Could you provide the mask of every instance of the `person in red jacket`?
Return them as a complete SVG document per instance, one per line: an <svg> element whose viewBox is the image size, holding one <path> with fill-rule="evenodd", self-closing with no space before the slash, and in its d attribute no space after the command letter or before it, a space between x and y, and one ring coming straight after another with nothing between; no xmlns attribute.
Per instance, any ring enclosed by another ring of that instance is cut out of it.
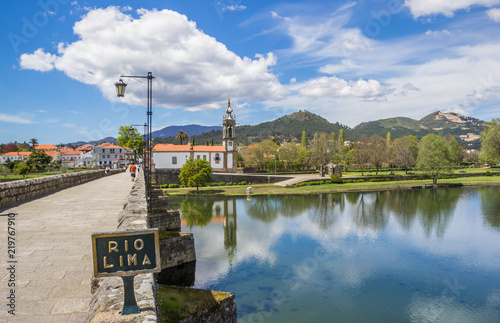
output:
<svg viewBox="0 0 500 323"><path fill-rule="evenodd" d="M132 163L129 168L131 174L132 180L133 181L134 181L137 167L133 164L135 163Z"/></svg>

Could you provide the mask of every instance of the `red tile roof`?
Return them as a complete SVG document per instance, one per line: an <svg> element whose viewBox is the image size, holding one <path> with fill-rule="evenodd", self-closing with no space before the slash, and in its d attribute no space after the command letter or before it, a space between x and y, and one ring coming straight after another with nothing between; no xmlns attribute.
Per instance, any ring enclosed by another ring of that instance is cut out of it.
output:
<svg viewBox="0 0 500 323"><path fill-rule="evenodd" d="M28 156L32 153L30 152L11 152L3 154L0 156Z"/></svg>
<svg viewBox="0 0 500 323"><path fill-rule="evenodd" d="M115 148L120 148L124 149L126 147L122 147L111 144L109 144L102 146L102 145L98 147L103 148L113 148L117 149Z"/></svg>
<svg viewBox="0 0 500 323"><path fill-rule="evenodd" d="M37 145L36 144L35 149L48 150L57 150L58 148L57 146L53 145Z"/></svg>
<svg viewBox="0 0 500 323"><path fill-rule="evenodd" d="M214 146L198 145L192 146L192 144L183 145L165 144L158 144L154 146L153 150L157 152L186 152L190 151L199 152L224 152L226 151L224 147L222 146Z"/></svg>

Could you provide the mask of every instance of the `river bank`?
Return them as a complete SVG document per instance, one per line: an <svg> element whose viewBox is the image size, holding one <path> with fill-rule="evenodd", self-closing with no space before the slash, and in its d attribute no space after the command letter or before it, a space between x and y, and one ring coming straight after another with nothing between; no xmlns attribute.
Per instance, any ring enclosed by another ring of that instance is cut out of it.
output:
<svg viewBox="0 0 500 323"><path fill-rule="evenodd" d="M326 184L295 187L282 187L271 184L241 185L200 187L198 194L195 188L173 188L163 189L165 195L208 195L231 196L247 196L247 187L251 187L251 196L266 195L285 195L312 194L346 192L381 191L382 190L400 190L422 188L432 185L432 180L404 180L402 181L373 182L334 184ZM475 177L469 177L438 180L438 185L452 186L457 184L465 186L487 186L500 185L500 176L479 176Z"/></svg>

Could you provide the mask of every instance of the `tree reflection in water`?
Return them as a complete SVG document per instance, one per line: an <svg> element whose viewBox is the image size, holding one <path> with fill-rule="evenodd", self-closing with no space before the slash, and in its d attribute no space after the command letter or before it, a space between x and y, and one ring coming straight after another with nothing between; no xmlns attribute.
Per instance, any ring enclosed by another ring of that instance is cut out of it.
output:
<svg viewBox="0 0 500 323"><path fill-rule="evenodd" d="M500 230L500 197L498 193L498 189L493 187L483 187L479 189L481 199L481 203L482 211L484 215L484 219L490 226L496 230Z"/></svg>
<svg viewBox="0 0 500 323"><path fill-rule="evenodd" d="M310 195L255 196L249 201L243 203L247 215L253 219L267 223L271 223L280 217L296 217L307 214L312 223L325 230L333 226L342 216L349 217L359 230L371 230L378 232L386 226L392 215L403 230L409 231L417 218L423 228L427 238L434 234L438 237L443 237L463 190L452 188L440 188L436 190L404 190L358 193L337 193ZM223 201L225 210L231 203L232 215L224 214L226 218L225 229L229 231L226 238L229 249L235 248L236 235L236 201L242 198L216 197L190 197L181 201L179 207L183 218L189 227L208 225L215 211L215 216L220 216L220 210L213 206L215 200L219 204ZM481 190L483 206L485 213L486 221L495 228L500 229L500 218L497 211L500 207L500 202L495 195L495 191L486 188Z"/></svg>
<svg viewBox="0 0 500 323"><path fill-rule="evenodd" d="M202 198L194 198L192 199L186 199L181 202L179 209L182 215L182 217L186 222L190 229L194 226L203 227L207 225L211 221L213 212L213 206L214 202L212 199Z"/></svg>

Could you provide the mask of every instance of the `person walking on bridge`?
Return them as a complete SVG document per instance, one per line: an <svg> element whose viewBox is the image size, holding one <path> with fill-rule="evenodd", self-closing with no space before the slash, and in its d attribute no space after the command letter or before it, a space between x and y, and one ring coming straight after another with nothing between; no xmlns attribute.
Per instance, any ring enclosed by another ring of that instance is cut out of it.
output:
<svg viewBox="0 0 500 323"><path fill-rule="evenodd" d="M129 170L131 174L132 179L130 180L134 181L136 173L137 168L134 163L132 163L129 168Z"/></svg>

